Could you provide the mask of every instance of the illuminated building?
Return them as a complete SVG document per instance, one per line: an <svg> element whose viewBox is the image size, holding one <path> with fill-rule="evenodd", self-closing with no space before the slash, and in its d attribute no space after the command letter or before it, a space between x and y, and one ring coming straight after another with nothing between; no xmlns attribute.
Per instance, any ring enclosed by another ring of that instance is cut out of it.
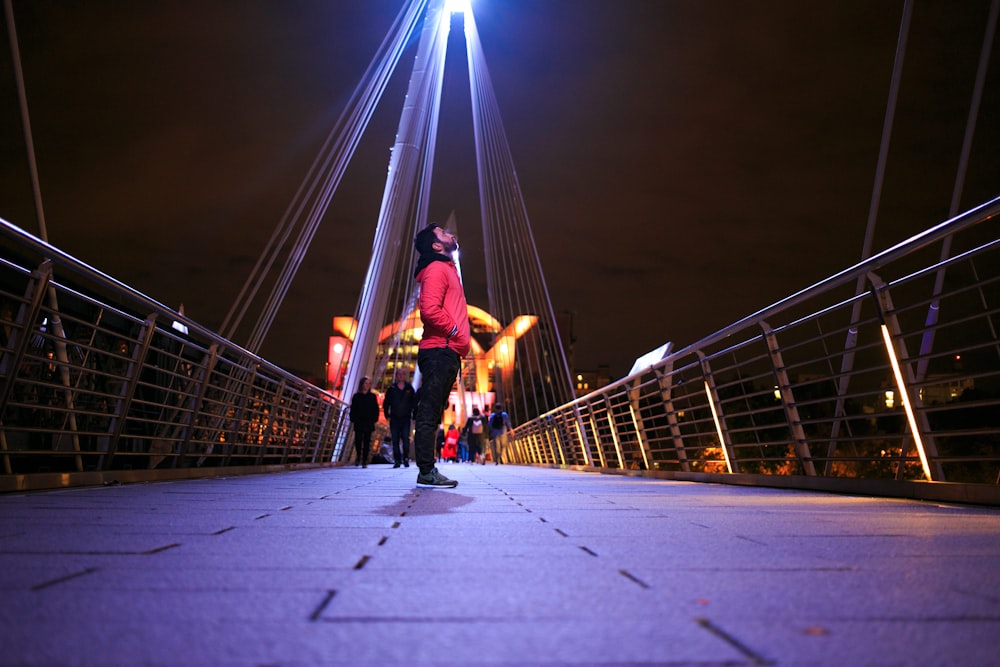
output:
<svg viewBox="0 0 1000 667"><path fill-rule="evenodd" d="M464 423L465 415L470 414L473 407L477 407L486 415L496 400L495 382L510 382L516 359L516 342L536 326L538 318L533 315L519 315L506 327L484 310L469 304L468 309L472 337L470 353L463 359L460 382L449 398L449 410L445 411L444 423ZM375 369L372 374L373 388L382 395L392 382L396 369L402 367L408 370L414 385L418 386L416 360L422 329L418 310L414 310L406 317L383 327L379 333L376 349ZM355 389L342 387L358 322L352 317L333 317L334 335L330 336L326 379L328 388L338 396L349 397Z"/></svg>

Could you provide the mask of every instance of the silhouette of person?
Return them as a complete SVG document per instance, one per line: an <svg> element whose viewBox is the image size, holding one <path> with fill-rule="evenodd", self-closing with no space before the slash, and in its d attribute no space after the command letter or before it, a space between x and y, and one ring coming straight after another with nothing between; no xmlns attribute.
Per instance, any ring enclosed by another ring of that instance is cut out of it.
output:
<svg viewBox="0 0 1000 667"><path fill-rule="evenodd" d="M350 407L349 417L353 427L355 437L354 441L356 456L355 464L366 468L371 447L371 437L378 419L379 409L377 397L371 390L371 379L366 376L360 379L358 390L353 396Z"/></svg>
<svg viewBox="0 0 1000 667"><path fill-rule="evenodd" d="M503 456L507 446L508 437L507 432L510 428L509 416L503 410L501 404L495 404L490 415L489 420L491 452L495 465L501 464Z"/></svg>
<svg viewBox="0 0 1000 667"><path fill-rule="evenodd" d="M394 469L402 465L409 467L410 432L411 422L416 406L416 392L408 380L408 371L403 368L397 368L394 375L394 382L385 393L383 400L383 413L389 422L394 464Z"/></svg>
<svg viewBox="0 0 1000 667"><path fill-rule="evenodd" d="M419 310L424 332L419 344L417 363L422 377L419 402L416 409L414 443L415 459L419 469L417 485L423 487L455 487L458 483L440 474L435 465L435 433L441 421L452 388L461 366L461 360L470 350L471 334L466 301L462 284L452 255L458 248L457 238L450 232L432 222L415 236L414 245L419 257L415 273L416 280L420 285Z"/></svg>
<svg viewBox="0 0 1000 667"><path fill-rule="evenodd" d="M483 456L482 439L486 423L486 419L481 413L478 407L474 407L472 414L467 421L464 429L468 450L468 458L470 462L485 464L485 457Z"/></svg>

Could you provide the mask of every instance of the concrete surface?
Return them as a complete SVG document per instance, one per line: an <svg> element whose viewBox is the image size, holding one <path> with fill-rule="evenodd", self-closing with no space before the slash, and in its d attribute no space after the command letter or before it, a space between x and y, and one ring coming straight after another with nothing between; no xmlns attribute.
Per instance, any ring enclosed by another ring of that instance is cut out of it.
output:
<svg viewBox="0 0 1000 667"><path fill-rule="evenodd" d="M0 495L1 665L334 665L587 666L680 665L1000 665L1000 511L987 508L693 483L512 466L442 464L441 471L461 482L455 490L415 488L416 470L378 465L239 477Z"/></svg>

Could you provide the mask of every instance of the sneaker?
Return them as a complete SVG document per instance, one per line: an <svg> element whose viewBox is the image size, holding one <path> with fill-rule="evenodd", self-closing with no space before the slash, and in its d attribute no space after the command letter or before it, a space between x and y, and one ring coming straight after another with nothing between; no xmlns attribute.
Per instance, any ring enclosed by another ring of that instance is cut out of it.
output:
<svg viewBox="0 0 1000 667"><path fill-rule="evenodd" d="M417 479L417 486L426 488L443 487L455 487L459 484L456 480L452 480L444 476L438 472L437 468L433 468L428 474L418 474Z"/></svg>

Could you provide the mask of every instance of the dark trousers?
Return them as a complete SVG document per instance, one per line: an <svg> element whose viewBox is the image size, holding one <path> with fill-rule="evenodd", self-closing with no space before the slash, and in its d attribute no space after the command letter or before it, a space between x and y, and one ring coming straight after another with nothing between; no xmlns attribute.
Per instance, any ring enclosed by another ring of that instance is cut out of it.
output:
<svg viewBox="0 0 1000 667"><path fill-rule="evenodd" d="M394 462L397 464L404 464L408 462L410 443L409 434L411 422L409 418L390 418L390 424L391 442L392 442Z"/></svg>
<svg viewBox="0 0 1000 667"><path fill-rule="evenodd" d="M470 431L467 436L468 448L468 456L469 460L475 461L477 456L482 453L482 433L474 433Z"/></svg>
<svg viewBox="0 0 1000 667"><path fill-rule="evenodd" d="M414 442L415 460L422 474L428 474L435 466L435 443L438 430L453 385L461 366L461 357L455 352L446 348L419 350L417 361L421 374L421 384L418 404L416 409Z"/></svg>
<svg viewBox="0 0 1000 667"><path fill-rule="evenodd" d="M359 430L355 427L355 441L354 441L356 456L356 463L367 467L371 445L372 431Z"/></svg>

